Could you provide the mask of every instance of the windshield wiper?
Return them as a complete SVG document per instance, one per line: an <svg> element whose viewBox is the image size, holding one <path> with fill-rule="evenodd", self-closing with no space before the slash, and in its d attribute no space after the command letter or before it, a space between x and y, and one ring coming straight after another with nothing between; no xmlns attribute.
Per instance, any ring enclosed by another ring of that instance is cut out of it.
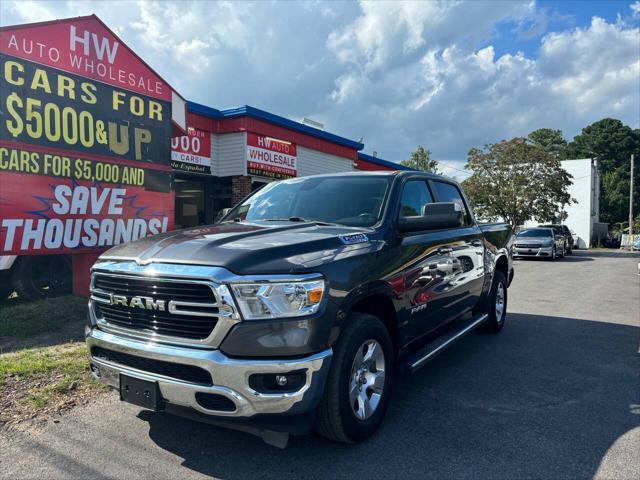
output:
<svg viewBox="0 0 640 480"><path fill-rule="evenodd" d="M306 219L302 217L293 216L286 218L277 218L263 219L260 221L276 222L278 221L283 222L287 221L291 222L295 222L312 223L324 226L335 226L339 224L318 220L310 219Z"/></svg>

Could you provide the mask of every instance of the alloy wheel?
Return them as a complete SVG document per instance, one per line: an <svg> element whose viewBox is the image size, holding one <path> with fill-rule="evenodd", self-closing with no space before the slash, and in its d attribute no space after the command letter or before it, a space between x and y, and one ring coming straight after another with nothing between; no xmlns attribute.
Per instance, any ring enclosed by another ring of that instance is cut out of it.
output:
<svg viewBox="0 0 640 480"><path fill-rule="evenodd" d="M502 322L504 318L505 306L505 291L503 283L499 282L496 290L495 311L496 319L498 323Z"/></svg>
<svg viewBox="0 0 640 480"><path fill-rule="evenodd" d="M384 352L381 345L377 340L370 339L363 342L358 349L352 364L351 373L349 380L349 399L353 412L357 419L362 420L366 420L371 417L378 407L382 398L385 385L385 363Z"/></svg>

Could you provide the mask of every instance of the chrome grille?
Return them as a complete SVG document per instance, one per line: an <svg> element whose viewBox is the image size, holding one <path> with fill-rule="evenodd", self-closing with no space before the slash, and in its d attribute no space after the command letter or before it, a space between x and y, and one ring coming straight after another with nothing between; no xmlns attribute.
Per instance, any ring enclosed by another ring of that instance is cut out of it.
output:
<svg viewBox="0 0 640 480"><path fill-rule="evenodd" d="M212 333L221 315L219 303L213 290L208 283L200 281L177 280L153 277L137 277L96 272L92 278L91 291L95 315L99 322L106 325L151 335L158 335L202 341L208 338ZM156 301L164 302L165 309L139 308L112 302L113 296L122 296L128 299L135 297L150 298Z"/></svg>

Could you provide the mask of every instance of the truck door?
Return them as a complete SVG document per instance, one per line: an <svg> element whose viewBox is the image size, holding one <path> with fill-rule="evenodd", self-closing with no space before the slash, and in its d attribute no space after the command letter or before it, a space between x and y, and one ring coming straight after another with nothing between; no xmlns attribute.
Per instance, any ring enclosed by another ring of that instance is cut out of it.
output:
<svg viewBox="0 0 640 480"><path fill-rule="evenodd" d="M483 233L475 223L458 186L453 183L439 180L428 181L437 202L453 202L463 211L463 227L447 230L443 239L444 245L439 248L448 252L452 267L450 276L447 280L446 293L443 295L446 321L452 319L472 309L477 303L481 295L484 281L484 256L485 250Z"/></svg>
<svg viewBox="0 0 640 480"><path fill-rule="evenodd" d="M473 222L460 193L454 184L447 184L443 187L423 178L406 180L401 197L399 215L404 217L421 215L424 204L438 201L458 203L457 196L465 214L464 225L460 228L414 232L403 234L400 243L399 259L404 277L404 294L406 305L406 330L408 338L416 338L431 331L471 309L475 306L481 293L484 275L483 257L484 253L483 237L480 230ZM449 186L455 188L456 196L453 191L447 190ZM440 189L440 196L436 196Z"/></svg>
<svg viewBox="0 0 640 480"><path fill-rule="evenodd" d="M414 339L436 328L445 320L443 296L447 280L453 272L452 258L447 248L449 238L441 232L427 231L423 232L411 232L402 235L399 246L398 258L404 281L404 289L406 328L406 339ZM410 179L403 184L398 217L421 216L423 206L434 201L426 178Z"/></svg>

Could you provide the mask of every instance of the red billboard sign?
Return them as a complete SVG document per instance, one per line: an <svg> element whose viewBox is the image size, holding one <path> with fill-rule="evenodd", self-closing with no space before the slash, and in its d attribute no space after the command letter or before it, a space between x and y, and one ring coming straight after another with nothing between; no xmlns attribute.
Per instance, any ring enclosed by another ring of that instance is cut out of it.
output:
<svg viewBox="0 0 640 480"><path fill-rule="evenodd" d="M173 196L170 170L171 104L172 92L169 86L134 54L95 17L0 28L0 157L0 254L80 253L103 250L109 246L173 228Z"/></svg>
<svg viewBox="0 0 640 480"><path fill-rule="evenodd" d="M173 228L173 197L168 189L165 172L146 169L138 165L107 162L91 158L36 151L17 145L0 147L0 179L2 187L0 202L0 215L2 222L0 233L0 253L5 254L61 253L83 253L102 250L109 246L134 240Z"/></svg>
<svg viewBox="0 0 640 480"><path fill-rule="evenodd" d="M169 86L102 23L94 16L74 19L46 22L3 29L0 33L0 52L52 67L113 86L155 98L171 101L172 91Z"/></svg>
<svg viewBox="0 0 640 480"><path fill-rule="evenodd" d="M171 143L171 165L174 170L181 170L191 172L207 174L211 174L211 136L209 133L189 127L186 135L178 137L172 138Z"/></svg>
<svg viewBox="0 0 640 480"><path fill-rule="evenodd" d="M297 176L297 150L296 145L290 142L249 132L247 135L247 173L251 175L265 176L275 178L288 178Z"/></svg>

